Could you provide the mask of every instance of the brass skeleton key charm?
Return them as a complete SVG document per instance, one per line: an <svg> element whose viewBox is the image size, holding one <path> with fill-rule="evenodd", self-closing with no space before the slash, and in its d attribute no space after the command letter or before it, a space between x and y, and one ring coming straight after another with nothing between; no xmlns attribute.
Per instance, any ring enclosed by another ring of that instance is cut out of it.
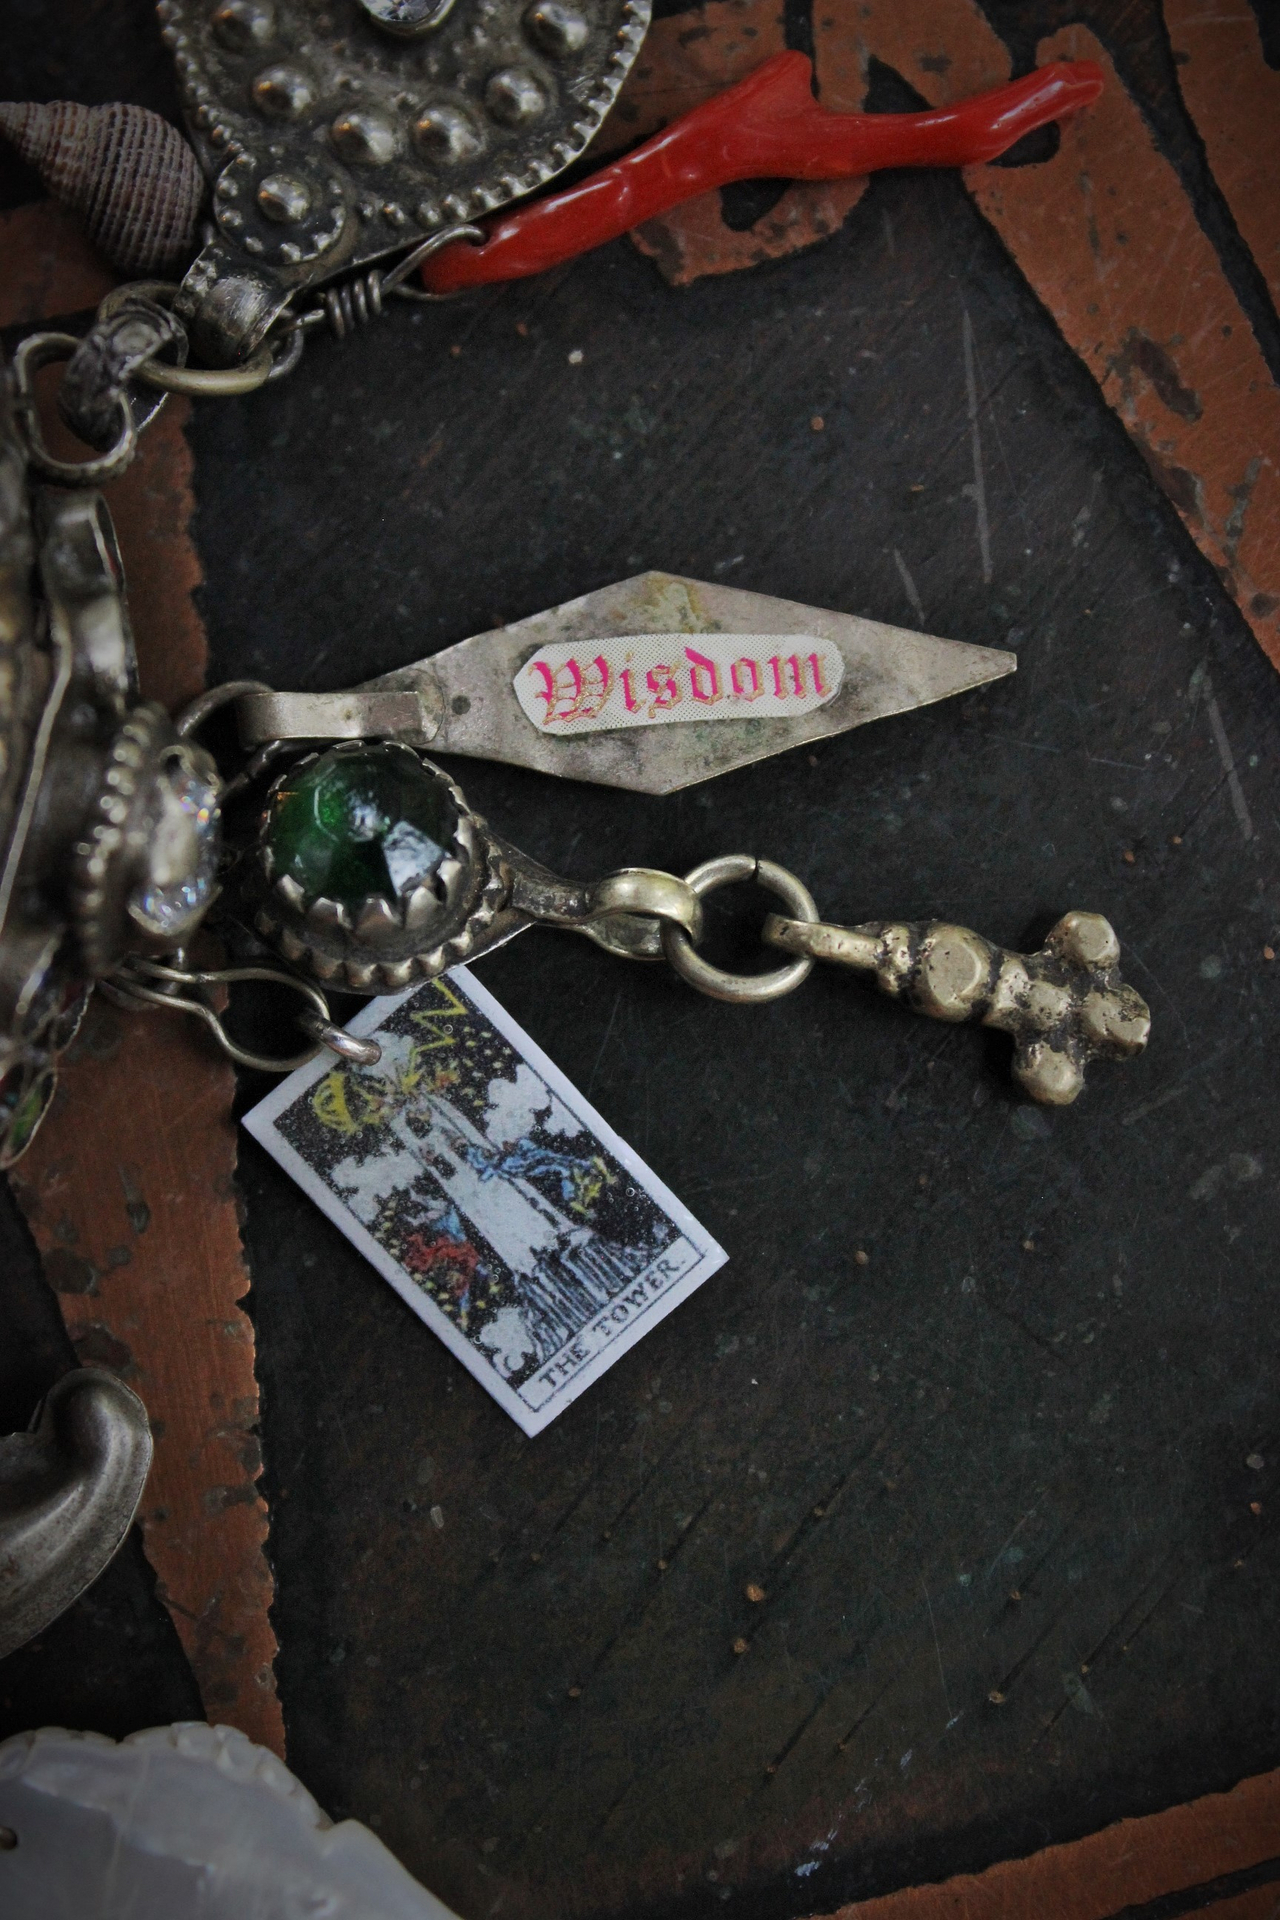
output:
<svg viewBox="0 0 1280 1920"><path fill-rule="evenodd" d="M947 1022L976 1021L1012 1034L1015 1043L1014 1076L1029 1096L1045 1104L1067 1105L1083 1090L1086 1066L1097 1057L1127 1057L1142 1052L1150 1031L1150 1011L1142 997L1119 977L1119 942L1109 922L1099 915L1075 910L1055 923L1042 950L1028 956L1002 949L969 929L940 922L874 923L848 928L769 915L762 934L766 943L794 954L831 961L871 974L882 992L905 1001L914 1011Z"/></svg>

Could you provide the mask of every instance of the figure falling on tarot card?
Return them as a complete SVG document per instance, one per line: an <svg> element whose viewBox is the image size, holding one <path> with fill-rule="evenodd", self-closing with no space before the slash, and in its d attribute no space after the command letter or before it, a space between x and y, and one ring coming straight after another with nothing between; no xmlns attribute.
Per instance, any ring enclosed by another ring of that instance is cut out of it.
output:
<svg viewBox="0 0 1280 1920"><path fill-rule="evenodd" d="M341 1130L359 1134L359 1149L332 1165L327 1176L365 1226L461 1330L483 1347L502 1376L515 1381L562 1350L586 1322L652 1264L671 1232L656 1210L610 1209L627 1239L602 1230L597 1215L625 1177L533 1068L513 1057L514 1077L492 1069L507 1063L471 1058L462 1046L435 1060L416 1036L382 1033L382 1061L376 1070L349 1069L323 1083L312 1101L316 1111L360 1116Z"/></svg>

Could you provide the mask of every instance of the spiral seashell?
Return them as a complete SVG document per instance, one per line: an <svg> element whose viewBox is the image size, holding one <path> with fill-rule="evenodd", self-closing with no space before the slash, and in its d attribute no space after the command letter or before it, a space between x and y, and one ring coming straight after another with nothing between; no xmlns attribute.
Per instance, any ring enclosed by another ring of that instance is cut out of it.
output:
<svg viewBox="0 0 1280 1920"><path fill-rule="evenodd" d="M125 274L161 272L175 267L192 253L203 182L195 156L183 136L158 114L134 104L115 102L93 108L69 101L44 104L0 102L0 132L8 138L23 160L36 169L53 198L83 215L90 236L112 265Z"/></svg>

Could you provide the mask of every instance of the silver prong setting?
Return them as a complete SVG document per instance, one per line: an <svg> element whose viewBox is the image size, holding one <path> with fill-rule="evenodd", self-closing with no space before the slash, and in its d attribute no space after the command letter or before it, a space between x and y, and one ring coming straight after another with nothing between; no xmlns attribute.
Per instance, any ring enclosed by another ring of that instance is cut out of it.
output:
<svg viewBox="0 0 1280 1920"><path fill-rule="evenodd" d="M427 884L421 884L414 888L407 898L404 909L404 925L411 934L422 935L440 914L441 900L435 888Z"/></svg>
<svg viewBox="0 0 1280 1920"><path fill-rule="evenodd" d="M309 928L322 935L331 936L353 931L351 916L346 906L326 896L320 896L306 910L305 917Z"/></svg>
<svg viewBox="0 0 1280 1920"><path fill-rule="evenodd" d="M444 904L453 896L466 871L462 862L452 857L447 857L441 864L435 877L435 889L437 900Z"/></svg>
<svg viewBox="0 0 1280 1920"><path fill-rule="evenodd" d="M256 862L260 891L255 924L290 962L326 983L364 993L402 990L416 979L431 979L469 956L508 900L511 882L507 866L479 816L470 811L464 795L442 770L415 749L402 744L395 750L411 754L446 787L455 807L451 841L435 869L404 895L371 892L352 907L325 894L308 901L305 886L273 865L268 838L272 817L270 801L263 816Z"/></svg>
<svg viewBox="0 0 1280 1920"><path fill-rule="evenodd" d="M385 948L405 932L404 919L383 895L370 895L363 900L355 916L354 927L355 938L362 943Z"/></svg>

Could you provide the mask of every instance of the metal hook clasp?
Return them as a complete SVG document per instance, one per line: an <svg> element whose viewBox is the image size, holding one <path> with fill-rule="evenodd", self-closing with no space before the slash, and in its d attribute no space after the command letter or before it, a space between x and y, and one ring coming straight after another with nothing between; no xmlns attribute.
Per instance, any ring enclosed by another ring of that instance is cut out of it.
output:
<svg viewBox="0 0 1280 1920"><path fill-rule="evenodd" d="M373 1066L382 1058L377 1042L359 1038L334 1025L324 993L306 981L272 968L253 966L197 970L131 957L100 985L116 1003L138 1010L156 1008L191 1013L209 1028L223 1052L237 1065L263 1072L286 1074L311 1063L324 1047L354 1064ZM301 1053L284 1059L252 1052L233 1040L208 996L220 987L255 980L289 988L310 1003L298 1020L314 1043Z"/></svg>

